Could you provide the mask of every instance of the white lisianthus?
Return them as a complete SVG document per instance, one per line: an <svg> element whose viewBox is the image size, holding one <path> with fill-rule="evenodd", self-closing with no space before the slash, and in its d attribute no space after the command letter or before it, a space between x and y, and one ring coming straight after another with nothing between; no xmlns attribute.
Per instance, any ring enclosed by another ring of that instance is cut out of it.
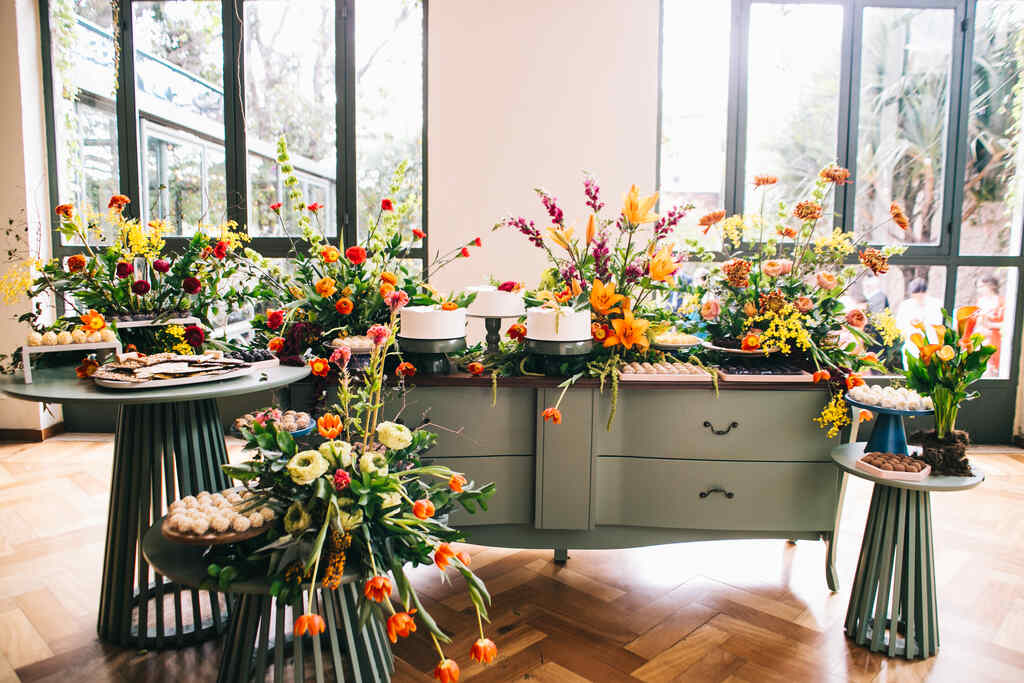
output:
<svg viewBox="0 0 1024 683"><path fill-rule="evenodd" d="M381 476L386 476L388 473L388 466L386 458L382 454L370 452L363 455L359 460L359 468L362 473L375 473Z"/></svg>
<svg viewBox="0 0 1024 683"><path fill-rule="evenodd" d="M379 494L382 500L381 507L383 509L399 506L401 503L401 495L397 492L391 492L387 493L383 493Z"/></svg>
<svg viewBox="0 0 1024 683"><path fill-rule="evenodd" d="M298 453L289 460L286 467L294 483L298 485L306 485L314 481L325 473L329 467L329 462L316 450L306 450Z"/></svg>
<svg viewBox="0 0 1024 683"><path fill-rule="evenodd" d="M412 433L406 426L388 421L379 423L376 430L378 440L381 444L390 449L395 450L400 450L409 446L412 441Z"/></svg>

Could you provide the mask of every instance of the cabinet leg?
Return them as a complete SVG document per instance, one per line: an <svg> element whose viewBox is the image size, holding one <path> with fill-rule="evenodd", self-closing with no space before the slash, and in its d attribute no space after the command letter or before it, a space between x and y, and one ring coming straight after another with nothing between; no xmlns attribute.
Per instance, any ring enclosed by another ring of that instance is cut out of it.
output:
<svg viewBox="0 0 1024 683"><path fill-rule="evenodd" d="M567 548L556 547L554 550L553 559L555 563L561 564L565 564L568 559L568 552Z"/></svg>
<svg viewBox="0 0 1024 683"><path fill-rule="evenodd" d="M835 592L839 592L839 580L835 562L836 532L826 532L823 536L826 545L825 568L826 582L830 591Z"/></svg>

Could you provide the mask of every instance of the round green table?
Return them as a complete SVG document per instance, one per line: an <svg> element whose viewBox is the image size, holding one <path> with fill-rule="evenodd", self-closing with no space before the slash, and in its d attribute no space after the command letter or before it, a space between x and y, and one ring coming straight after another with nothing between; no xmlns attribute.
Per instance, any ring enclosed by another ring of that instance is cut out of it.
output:
<svg viewBox="0 0 1024 683"><path fill-rule="evenodd" d="M234 603L219 666L218 683L238 683L242 681L265 681L269 668L274 669L273 682L283 682L287 665L291 663L295 681L304 681L311 661L306 650L307 641L312 647L312 672L317 683L326 683L329 663L333 670L333 680L345 681L344 672L349 669L355 681L388 682L394 670L394 663L387 636L379 619L372 616L364 627L359 624L359 605L358 574L346 568L339 589L331 590L318 586L314 593L314 608L326 621L326 633L309 637L293 637L292 624L304 611L309 585L292 605L281 604L269 594L270 582L265 578L233 582L227 591L239 599ZM208 578L205 548L174 543L162 535L159 521L145 533L142 542L142 553L148 563L163 575L180 584L199 588ZM323 645L330 660L324 662Z"/></svg>
<svg viewBox="0 0 1024 683"><path fill-rule="evenodd" d="M847 473L874 482L874 487L845 624L845 633L860 645L867 646L870 650L909 659L930 657L938 653L939 641L930 496L931 492L958 491L972 488L984 481L984 475L974 467L976 473L973 477L931 476L919 482L884 479L858 469L854 465L864 453L865 442L837 446L830 452L833 462ZM912 456L921 450L916 447L910 447Z"/></svg>
<svg viewBox="0 0 1024 683"><path fill-rule="evenodd" d="M217 398L280 388L308 376L309 368L281 366L256 371L250 376L172 388L127 390L101 388L92 382L78 379L72 367L42 369L33 373L33 384L24 384L20 375L0 378L0 390L10 397L34 402L117 406L114 452L97 630L101 640L115 644L153 649L190 645L221 633L226 625L226 606L217 594L182 587L152 570L141 554L142 533L165 514L166 506L178 498L204 490L217 491L231 486L220 467L228 458Z"/></svg>

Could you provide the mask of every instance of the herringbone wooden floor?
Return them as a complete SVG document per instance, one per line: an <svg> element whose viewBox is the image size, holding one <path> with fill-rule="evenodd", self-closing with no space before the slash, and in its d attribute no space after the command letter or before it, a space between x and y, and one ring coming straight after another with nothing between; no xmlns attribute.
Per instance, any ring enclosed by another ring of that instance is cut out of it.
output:
<svg viewBox="0 0 1024 683"><path fill-rule="evenodd" d="M839 545L842 592L831 594L824 583L822 543L770 541L718 542L611 551L573 551L566 566L552 564L550 551L508 550L468 546L475 567L495 597L489 634L499 646L499 660L485 668L471 663L467 654L475 633L475 619L459 584L442 584L435 567L417 568L414 580L427 606L455 638L450 650L462 663L463 681L786 681L1024 681L1024 450L985 448L972 455L988 474L986 483L973 491L933 496L942 649L936 658L911 664L874 655L847 642L841 628L871 487L856 478L849 483ZM214 681L220 648L214 642L177 652L146 653L98 644L95 629L112 440L94 435L65 435L40 444L0 445L0 682ZM428 681L437 659L428 640L420 633L397 646L397 681Z"/></svg>

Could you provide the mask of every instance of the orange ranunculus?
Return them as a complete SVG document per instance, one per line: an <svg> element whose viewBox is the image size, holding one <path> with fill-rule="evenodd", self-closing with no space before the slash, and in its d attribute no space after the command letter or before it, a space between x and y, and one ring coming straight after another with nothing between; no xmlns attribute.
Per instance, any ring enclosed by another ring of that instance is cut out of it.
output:
<svg viewBox="0 0 1024 683"><path fill-rule="evenodd" d="M386 271L381 273L380 279L383 283L387 283L393 285L397 285L398 281L397 276L393 273Z"/></svg>
<svg viewBox="0 0 1024 683"><path fill-rule="evenodd" d="M586 231L586 245L590 245L594 239L595 233L595 218L594 214L591 214L588 219L588 223Z"/></svg>
<svg viewBox="0 0 1024 683"><path fill-rule="evenodd" d="M874 419L874 414L870 411L861 409L859 412L859 420L862 422L869 422Z"/></svg>
<svg viewBox="0 0 1024 683"><path fill-rule="evenodd" d="M336 302L335 307L337 312L342 315L348 315L352 313L354 306L353 301L346 297L342 297Z"/></svg>
<svg viewBox="0 0 1024 683"><path fill-rule="evenodd" d="M930 364L931 357L943 346L939 344L927 344L920 349L920 360L926 365Z"/></svg>
<svg viewBox="0 0 1024 683"><path fill-rule="evenodd" d="M461 493L463 491L463 487L467 484L467 479L461 474L453 474L449 481L449 489L457 493Z"/></svg>
<svg viewBox="0 0 1024 683"><path fill-rule="evenodd" d="M327 298L333 295L336 290L336 283L334 279L330 277L323 277L315 283L315 291L322 297Z"/></svg>
<svg viewBox="0 0 1024 683"><path fill-rule="evenodd" d="M326 628L325 620L319 615L315 614L303 614L296 619L294 626L294 635L299 638L308 632L311 636L322 634Z"/></svg>
<svg viewBox="0 0 1024 683"><path fill-rule="evenodd" d="M617 304L626 298L615 292L615 282L609 281L606 286L600 279L595 279L589 295L589 299L592 309L600 315L607 315L613 312L618 312Z"/></svg>
<svg viewBox="0 0 1024 683"><path fill-rule="evenodd" d="M451 548L449 544L443 542L438 545L434 554L434 562L438 569L443 572L447 569L450 560L455 557L455 553Z"/></svg>
<svg viewBox="0 0 1024 683"><path fill-rule="evenodd" d="M113 209L118 212L122 211L124 207L132 201L127 196L120 194L114 194L110 199L108 205L108 209Z"/></svg>
<svg viewBox="0 0 1024 683"><path fill-rule="evenodd" d="M309 361L312 374L321 377L327 377L330 371L329 361L323 358L315 357Z"/></svg>
<svg viewBox="0 0 1024 683"><path fill-rule="evenodd" d="M944 345L934 353L941 361L947 362L951 361L955 357L956 353L952 346L948 345Z"/></svg>
<svg viewBox="0 0 1024 683"><path fill-rule="evenodd" d="M388 618L387 623L387 629L389 640L393 643L397 643L398 637L408 637L411 633L416 631L416 625L413 615L418 611L414 608L406 612L397 612Z"/></svg>
<svg viewBox="0 0 1024 683"><path fill-rule="evenodd" d="M279 353L283 348L286 340L282 337L275 337L269 340L267 348L271 351L275 353Z"/></svg>
<svg viewBox="0 0 1024 683"><path fill-rule="evenodd" d="M762 263L761 268L763 274L769 277L780 277L784 272L785 267L781 260L770 259L772 260L767 260Z"/></svg>
<svg viewBox="0 0 1024 683"><path fill-rule="evenodd" d="M411 377L415 375L417 371L416 367L411 362L403 361L396 367L396 375L403 377Z"/></svg>
<svg viewBox="0 0 1024 683"><path fill-rule="evenodd" d="M81 254L72 254L67 261L67 270L73 273L80 272L86 268L87 260L85 256Z"/></svg>
<svg viewBox="0 0 1024 683"><path fill-rule="evenodd" d="M741 344L741 350L750 351L759 349L761 345L761 340L759 335L751 333L747 333L743 338Z"/></svg>
<svg viewBox="0 0 1024 683"><path fill-rule="evenodd" d="M484 370L483 364L477 361L474 361L468 364L467 369L472 375L480 375Z"/></svg>
<svg viewBox="0 0 1024 683"><path fill-rule="evenodd" d="M973 333L977 320L979 307L975 306L965 306L957 309L955 316L958 333L960 337L970 337Z"/></svg>
<svg viewBox="0 0 1024 683"><path fill-rule="evenodd" d="M429 499L425 498L414 502L413 507L413 513L418 519L423 520L431 518L436 512L434 504Z"/></svg>
<svg viewBox="0 0 1024 683"><path fill-rule="evenodd" d="M441 309L445 311L452 311L457 310L458 306L455 302L450 301L446 301L441 305Z"/></svg>
<svg viewBox="0 0 1024 683"><path fill-rule="evenodd" d="M631 310L627 309L623 313L623 317L611 321L613 331L605 340L602 346L609 347L620 345L627 349L631 349L635 346L641 351L646 351L650 345L646 334L649 326L649 321L635 318Z"/></svg>
<svg viewBox="0 0 1024 683"><path fill-rule="evenodd" d="M336 246L328 245L321 250L321 257L325 263L336 263L340 258L340 252Z"/></svg>
<svg viewBox="0 0 1024 683"><path fill-rule="evenodd" d="M649 271L650 279L654 281L665 282L670 281L672 277L678 269L678 264L672 255L672 250L671 246L666 245L655 255L651 257L649 265Z"/></svg>
<svg viewBox="0 0 1024 683"><path fill-rule="evenodd" d="M106 322L104 316L93 309L91 309L86 313L81 315L80 318L86 329L90 332L100 331L106 327Z"/></svg>
<svg viewBox="0 0 1024 683"><path fill-rule="evenodd" d="M366 599L377 602L385 602L392 591L392 584L389 578L381 575L376 575L365 582L363 591Z"/></svg>
<svg viewBox="0 0 1024 683"><path fill-rule="evenodd" d="M846 378L846 385L848 390L855 388L853 387L864 385L864 380L856 373L850 373Z"/></svg>
<svg viewBox="0 0 1024 683"><path fill-rule="evenodd" d="M826 370L819 370L814 372L812 376L812 380L815 384L821 381L827 381L831 379L830 373Z"/></svg>
<svg viewBox="0 0 1024 683"><path fill-rule="evenodd" d="M55 207L55 213L66 220L72 220L74 213L74 206L69 203L64 203L66 204L61 204Z"/></svg>
<svg viewBox="0 0 1024 683"><path fill-rule="evenodd" d="M433 673L433 677L441 683L458 683L460 676L460 670L457 662L449 658L445 658L440 661Z"/></svg>
<svg viewBox="0 0 1024 683"><path fill-rule="evenodd" d="M395 291L395 287L391 283L385 282L380 286L379 290L379 294L383 297L387 296Z"/></svg>
<svg viewBox="0 0 1024 683"><path fill-rule="evenodd" d="M317 419L318 434L326 439L334 439L338 437L342 430L342 421L340 417L332 413L328 413Z"/></svg>
<svg viewBox="0 0 1024 683"><path fill-rule="evenodd" d="M800 313L805 314L814 309L814 302L809 297L801 296L794 301L794 305Z"/></svg>
<svg viewBox="0 0 1024 683"><path fill-rule="evenodd" d="M82 364L76 368L76 375L81 379L86 379L95 374L99 367L99 363L95 358L88 358L83 359Z"/></svg>
<svg viewBox="0 0 1024 683"><path fill-rule="evenodd" d="M838 286L838 281L834 274L823 271L816 273L815 278L816 282L819 288L826 290L832 290Z"/></svg>
<svg viewBox="0 0 1024 683"><path fill-rule="evenodd" d="M700 311L700 315L704 320L709 321L715 320L719 315L721 311L721 307L718 301L714 299L709 299L702 304Z"/></svg>
<svg viewBox="0 0 1024 683"><path fill-rule="evenodd" d="M472 659L482 664L488 664L493 661L497 654L497 649L495 643L487 638L479 638L471 647L470 655Z"/></svg>
<svg viewBox="0 0 1024 683"><path fill-rule="evenodd" d="M547 407L542 412L542 417L544 421L550 421L556 425L560 425L562 422L562 414L556 407Z"/></svg>
<svg viewBox="0 0 1024 683"><path fill-rule="evenodd" d="M624 203L622 214L628 223L636 225L657 221L659 216L651 211L657 202L658 193L642 198L639 197L637 186L633 184L624 198Z"/></svg>

